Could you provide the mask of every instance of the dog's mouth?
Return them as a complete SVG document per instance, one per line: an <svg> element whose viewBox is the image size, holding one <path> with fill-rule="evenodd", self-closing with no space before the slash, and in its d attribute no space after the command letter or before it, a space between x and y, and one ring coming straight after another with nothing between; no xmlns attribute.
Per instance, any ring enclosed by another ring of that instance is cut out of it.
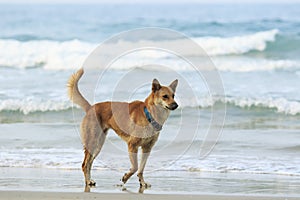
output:
<svg viewBox="0 0 300 200"><path fill-rule="evenodd" d="M171 104L165 107L170 110L175 110L178 106L178 104L174 102L174 103Z"/></svg>

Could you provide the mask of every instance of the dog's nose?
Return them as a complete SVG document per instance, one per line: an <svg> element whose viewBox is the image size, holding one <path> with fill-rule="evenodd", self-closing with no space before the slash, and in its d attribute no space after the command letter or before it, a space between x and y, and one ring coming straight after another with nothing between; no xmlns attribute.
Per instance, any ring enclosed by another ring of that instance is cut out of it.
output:
<svg viewBox="0 0 300 200"><path fill-rule="evenodd" d="M175 110L178 106L179 105L175 102L173 102L170 106L171 110Z"/></svg>

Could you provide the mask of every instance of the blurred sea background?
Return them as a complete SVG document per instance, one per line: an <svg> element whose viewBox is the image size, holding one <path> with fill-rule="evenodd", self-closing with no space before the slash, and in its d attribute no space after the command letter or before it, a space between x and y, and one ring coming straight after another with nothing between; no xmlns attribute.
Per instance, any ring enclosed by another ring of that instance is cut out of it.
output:
<svg viewBox="0 0 300 200"><path fill-rule="evenodd" d="M136 28L153 27L172 29L184 34L202 47L211 59L218 70L224 86L225 99L211 99L201 80L195 73L167 54L159 52L143 53L120 61L111 66L111 70L106 73L100 89L95 95L97 101L111 100L111 90L119 79L135 69L136 77L144 77L147 85L132 96L133 91L118 91L125 97L118 100L127 101L128 96L143 100L150 92L150 83L157 75L162 84L168 84L169 80L176 79L167 75L169 70L190 78L185 80L189 83L195 94L195 98L184 98L184 87L178 86L178 101L181 107L172 113L151 156L145 172L164 179L164 174L168 173L169 180L179 180L183 182L187 176L194 181L194 186L189 189L199 193L198 185L203 188L202 192L284 194L299 195L300 171L300 86L299 82L300 76L300 4L138 4L133 6L125 4L65 5L17 5L1 4L0 9L0 149L0 169L5 170L11 169L40 170L54 169L67 171L80 169L83 156L78 130L80 119L83 115L82 110L72 105L67 96L66 85L69 76L81 67L88 55L102 42L121 32ZM112 132L108 137L108 142L94 165L97 175L96 180L101 180L101 172L113 170L122 175L129 167L126 145ZM227 109L223 133L213 151L205 158L199 158L197 153L205 137L206 132L209 127L211 108L226 104ZM186 132L179 141L176 135L182 117L193 123L199 120L199 128L195 131L192 124L184 124ZM8 188L7 180L14 179L13 175L6 174L1 181L0 188ZM165 69L144 68L153 62L170 67ZM229 184L243 185L241 191L235 191ZM171 153L164 157L158 155L166 151ZM106 176L111 181L119 178ZM72 180L80 186L81 180ZM88 84L88 80L83 80L80 84ZM178 44L175 39L167 42ZM250 184L250 180L255 180L255 184ZM183 192L190 191L185 186ZM20 185L29 183L20 181ZM165 188L159 192L169 191ZM141 41L125 41L132 43ZM200 181L204 179L208 185ZM74 114L79 117L74 120Z"/></svg>

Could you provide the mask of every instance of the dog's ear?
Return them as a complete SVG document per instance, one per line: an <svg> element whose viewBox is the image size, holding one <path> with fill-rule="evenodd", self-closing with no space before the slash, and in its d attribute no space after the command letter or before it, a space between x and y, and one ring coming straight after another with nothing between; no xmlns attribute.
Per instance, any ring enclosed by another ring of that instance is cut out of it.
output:
<svg viewBox="0 0 300 200"><path fill-rule="evenodd" d="M178 85L178 80L177 79L173 81L169 86L173 91L174 93L176 91L177 83Z"/></svg>
<svg viewBox="0 0 300 200"><path fill-rule="evenodd" d="M155 92L159 90L160 88L161 90L161 86L158 80L157 79L153 79L152 86L152 91Z"/></svg>

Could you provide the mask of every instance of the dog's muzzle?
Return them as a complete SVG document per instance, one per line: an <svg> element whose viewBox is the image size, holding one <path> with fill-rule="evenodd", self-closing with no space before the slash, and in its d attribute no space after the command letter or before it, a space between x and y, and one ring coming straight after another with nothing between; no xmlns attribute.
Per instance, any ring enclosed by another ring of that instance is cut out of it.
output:
<svg viewBox="0 0 300 200"><path fill-rule="evenodd" d="M171 103L173 104L168 105L167 109L168 108L170 110L175 110L178 106L179 105L175 102Z"/></svg>

